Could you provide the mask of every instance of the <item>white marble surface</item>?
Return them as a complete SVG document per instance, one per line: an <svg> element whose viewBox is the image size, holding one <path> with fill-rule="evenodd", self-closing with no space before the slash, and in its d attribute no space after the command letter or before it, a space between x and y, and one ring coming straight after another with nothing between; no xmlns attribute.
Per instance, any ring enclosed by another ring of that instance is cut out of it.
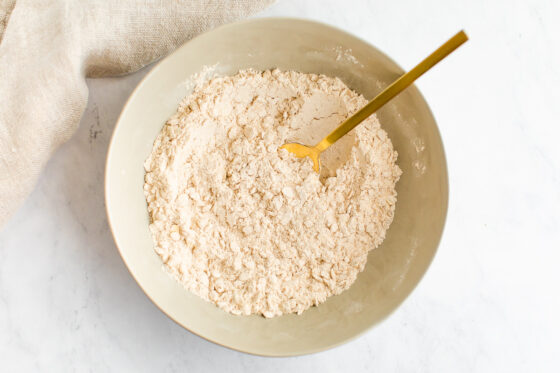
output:
<svg viewBox="0 0 560 373"><path fill-rule="evenodd" d="M407 69L461 27L472 37L469 43L417 83L432 108L441 130L448 157L451 191L448 221L436 260L417 289L393 316L360 338L339 348L309 356L278 359L254 357L222 348L192 335L168 319L147 299L126 271L109 233L103 203L103 178L105 155L112 128L126 98L150 67L127 77L89 81L90 100L77 134L54 155L29 200L0 232L0 371L205 371L234 372L257 371L377 371L484 372L507 371L559 371L560 297L560 168L560 109L558 89L560 76L560 3L556 1L442 1L317 1L282 0L263 14L312 18L344 28L382 49Z"/></svg>

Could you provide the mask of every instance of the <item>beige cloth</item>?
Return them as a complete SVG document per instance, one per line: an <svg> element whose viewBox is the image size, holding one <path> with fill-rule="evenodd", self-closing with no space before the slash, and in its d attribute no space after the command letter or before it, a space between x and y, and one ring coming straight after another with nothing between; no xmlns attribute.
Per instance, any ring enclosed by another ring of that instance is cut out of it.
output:
<svg viewBox="0 0 560 373"><path fill-rule="evenodd" d="M245 17L263 9L275 0L102 0L0 0L0 226L4 223L32 190L43 167L56 148L69 139L76 129L86 105L88 93L85 77L98 77L134 71L166 54L196 34L221 24Z"/></svg>

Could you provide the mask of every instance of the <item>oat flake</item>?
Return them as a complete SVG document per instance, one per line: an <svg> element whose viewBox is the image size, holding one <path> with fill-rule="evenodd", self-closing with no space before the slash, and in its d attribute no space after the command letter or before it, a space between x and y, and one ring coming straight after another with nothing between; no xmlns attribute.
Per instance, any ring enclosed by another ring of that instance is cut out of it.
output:
<svg viewBox="0 0 560 373"><path fill-rule="evenodd" d="M260 72L246 69L233 76L214 78L199 86L182 101L176 114L168 120L154 144L153 151L145 163L146 172L144 189L151 221L150 227L157 252L172 275L193 293L234 314L261 314L268 317L303 311L348 288L364 268L369 251L381 243L392 220L396 201L395 185L401 173L396 163L397 155L376 117L372 116L322 155L324 169L321 176L314 173L310 159L298 159L278 147L287 142L314 143L366 103L364 98L351 90L339 79L318 75L276 70Z"/></svg>

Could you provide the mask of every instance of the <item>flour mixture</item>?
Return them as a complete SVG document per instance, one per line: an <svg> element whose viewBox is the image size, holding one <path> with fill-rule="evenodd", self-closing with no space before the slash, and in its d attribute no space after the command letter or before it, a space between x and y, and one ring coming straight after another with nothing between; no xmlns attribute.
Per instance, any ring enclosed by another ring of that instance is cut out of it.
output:
<svg viewBox="0 0 560 373"><path fill-rule="evenodd" d="M314 144L367 102L364 98L351 90L339 79L318 75L276 70L261 72L246 70L234 76L214 78L196 87L193 93L184 99L177 112L163 128L146 163L145 191L156 252L160 255L167 269L190 291L233 314L261 314L268 318L288 313L299 313L349 288L365 265L368 253L382 242L393 218L396 200L395 184L402 173L396 163L397 153L374 115L321 155L324 168L321 175L315 174L310 159L298 159L278 147L287 142Z"/></svg>

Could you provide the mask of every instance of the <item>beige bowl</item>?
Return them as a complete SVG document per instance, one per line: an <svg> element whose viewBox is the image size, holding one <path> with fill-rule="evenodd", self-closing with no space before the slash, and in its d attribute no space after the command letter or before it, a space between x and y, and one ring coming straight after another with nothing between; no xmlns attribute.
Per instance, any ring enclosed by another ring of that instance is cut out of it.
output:
<svg viewBox="0 0 560 373"><path fill-rule="evenodd" d="M106 171L106 204L109 221L119 251L130 272L144 292L166 315L191 332L223 346L257 355L286 356L317 352L340 344L357 336L382 320L398 307L411 292L426 271L435 253L442 233L447 209L448 187L445 157L440 136L432 114L418 90L412 86L378 112L378 116L399 154L398 163L404 172L397 186L398 198L394 220L382 245L370 253L366 267L350 289L299 315L286 315L271 319L255 316L233 316L187 291L164 271L160 259L153 249L146 204L143 192L144 174L143 163L151 151L153 142L165 122L176 110L178 103L190 91L184 81L207 66L216 65L220 74L233 74L245 68L294 70L340 77L348 86L369 99L404 72L395 63L371 45L347 33L323 24L303 20L274 18L250 20L217 28L190 41L155 66L134 91L124 108L115 128L108 153Z"/></svg>

